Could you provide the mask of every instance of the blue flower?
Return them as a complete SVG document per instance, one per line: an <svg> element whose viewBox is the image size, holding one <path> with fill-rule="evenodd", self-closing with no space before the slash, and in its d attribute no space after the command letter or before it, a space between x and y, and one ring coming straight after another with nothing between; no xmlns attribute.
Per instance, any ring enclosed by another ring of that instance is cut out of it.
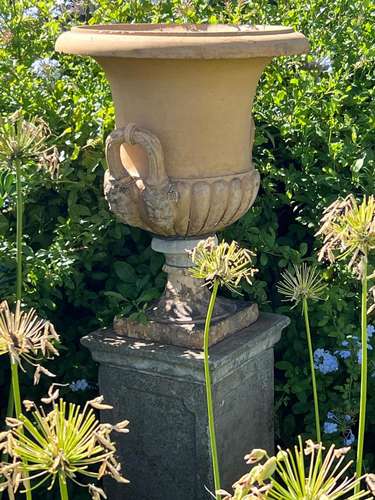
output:
<svg viewBox="0 0 375 500"><path fill-rule="evenodd" d="M350 357L351 355L351 351L347 350L338 350L340 351L335 351L335 354L342 358L342 359L346 359Z"/></svg>
<svg viewBox="0 0 375 500"><path fill-rule="evenodd" d="M73 392L84 391L89 388L89 384L86 379L78 379L80 380L73 381L69 386L70 388Z"/></svg>
<svg viewBox="0 0 375 500"><path fill-rule="evenodd" d="M55 0L54 5L50 12L52 16L56 18L60 17L65 14L76 15L82 15L87 11L91 14L95 11L98 6L98 2L93 0L88 2L84 0Z"/></svg>
<svg viewBox="0 0 375 500"><path fill-rule="evenodd" d="M327 350L321 348L317 348L314 353L314 365L317 370L324 374L330 373L338 370L338 366L339 367L337 358Z"/></svg>
<svg viewBox="0 0 375 500"><path fill-rule="evenodd" d="M362 362L361 343L358 336L353 335L348 335L347 337L351 342L347 340L342 341L341 344L344 347L348 347L351 343L353 347L358 348L357 355L357 359L359 364L363 363ZM372 338L375 332L375 327L372 325L368 325L367 330L367 348L369 351L373 350L373 346L371 344ZM350 357L351 353L348 349L342 349L334 352L334 353L343 359L346 359Z"/></svg>
<svg viewBox="0 0 375 500"><path fill-rule="evenodd" d="M362 350L358 350L357 355L358 364L362 364ZM370 351L374 349L373 348L371 345L367 345L367 349Z"/></svg>
<svg viewBox="0 0 375 500"><path fill-rule="evenodd" d="M354 443L355 439L355 437L351 429L350 429L346 431L344 437L344 441L343 439L344 446L350 446Z"/></svg>
<svg viewBox="0 0 375 500"><path fill-rule="evenodd" d="M327 419L332 420L337 420L337 417L333 411L328 411L327 414Z"/></svg>
<svg viewBox="0 0 375 500"><path fill-rule="evenodd" d="M327 422L324 423L324 433L329 434L330 434L334 433L338 431L338 424L336 423L327 421Z"/></svg>
<svg viewBox="0 0 375 500"><path fill-rule="evenodd" d="M68 12L74 9L74 2L71 0L56 0L54 6L51 11L52 16L55 17L59 17L65 13L63 12Z"/></svg>
<svg viewBox="0 0 375 500"><path fill-rule="evenodd" d="M48 58L42 58L38 59L32 63L31 68L32 72L39 77L44 78L50 78L55 79L59 78L60 74L60 64L57 60Z"/></svg>
<svg viewBox="0 0 375 500"><path fill-rule="evenodd" d="M325 56L316 60L316 64L321 71L327 73L332 73L333 71L332 61L331 60L329 56Z"/></svg>
<svg viewBox="0 0 375 500"><path fill-rule="evenodd" d="M39 11L39 10L37 7L33 6L34 7L30 7L26 9L25 8L24 15L27 17L31 17L35 18L38 17Z"/></svg>

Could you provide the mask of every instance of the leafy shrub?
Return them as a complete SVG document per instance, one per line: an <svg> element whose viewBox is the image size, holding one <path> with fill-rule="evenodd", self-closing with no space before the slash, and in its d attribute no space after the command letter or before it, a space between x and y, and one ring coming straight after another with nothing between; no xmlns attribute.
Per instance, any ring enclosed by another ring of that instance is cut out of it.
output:
<svg viewBox="0 0 375 500"><path fill-rule="evenodd" d="M290 311L280 300L275 287L283 269L304 259L314 261L314 251L320 244L314 236L324 207L339 196L350 192L371 194L375 191L373 130L374 126L374 4L368 0L304 1L255 0L251 1L209 0L65 0L0 0L0 108L3 115L22 107L28 117L41 116L48 124L55 136L61 162L59 179L52 180L31 168L25 172L24 182L27 187L25 235L25 300L54 322L65 347L56 370L62 381L88 380L93 393L97 370L88 352L79 346L81 335L110 322L115 313L123 313L144 320L144 306L163 290L162 257L150 250L150 235L117 222L110 213L102 194L103 173L105 168L103 140L114 127L114 113L109 86L100 68L90 59L56 54L52 48L59 33L77 23L136 22L228 22L286 24L303 32L311 42L310 55L276 59L263 74L254 109L257 131L253 157L262 177L262 187L254 207L237 223L225 231L224 238L237 240L257 253L260 272L254 285L241 285L246 298L258 301L262 309L291 314L294 318L277 349L277 440L284 445L290 444L298 433L312 434L314 421L309 389L310 385L302 319L299 310ZM321 410L334 433L324 436L339 442L356 432L359 370L356 340L359 331L358 286L347 273L324 267L323 276L330 286L329 300L310 307L315 346L334 358L333 369L318 374ZM14 299L15 265L15 228L14 175L0 168L0 298ZM370 377L367 452L367 464L373 465L375 409L374 398L374 378ZM0 372L1 395L9 373L2 366ZM342 342L349 344L350 356L344 357L336 352L344 349ZM370 365L375 373L375 357L371 351ZM33 400L35 388L28 387L29 397ZM72 396L79 400L81 394L77 389Z"/></svg>

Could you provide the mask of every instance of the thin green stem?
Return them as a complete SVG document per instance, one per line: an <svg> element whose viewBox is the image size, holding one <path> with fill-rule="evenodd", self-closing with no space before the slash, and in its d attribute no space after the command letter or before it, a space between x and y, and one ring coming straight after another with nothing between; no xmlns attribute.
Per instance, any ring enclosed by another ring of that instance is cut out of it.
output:
<svg viewBox="0 0 375 500"><path fill-rule="evenodd" d="M362 357L361 364L361 378L360 401L359 427L358 434L357 460L356 469L356 474L358 478L362 475L364 440L366 419L367 391L368 364L367 355L368 348L367 345L367 302L368 284L367 271L368 263L366 254L362 260L362 284L361 307L361 353ZM355 488L355 493L360 492L360 483Z"/></svg>
<svg viewBox="0 0 375 500"><path fill-rule="evenodd" d="M13 383L13 365L11 359L11 383L9 389L9 394L8 401L6 417L12 417L14 413L14 392L16 389ZM19 201L17 195L17 255L17 262L16 297L18 294L18 264L19 260L18 255L18 229L19 231L18 222L18 209ZM3 451L1 455L1 460L5 463L8 459L8 454ZM3 492L0 492L0 500L2 500ZM18 378L18 366L17 369L17 380ZM22 201L22 192L21 194L21 203ZM16 162L16 170L17 166L18 162ZM22 274L22 267L21 268L21 276ZM18 182L17 187L18 189ZM21 182L20 185L21 188ZM22 225L21 228L22 231ZM22 236L21 239L22 242ZM22 266L22 262L21 265Z"/></svg>
<svg viewBox="0 0 375 500"><path fill-rule="evenodd" d="M13 397L14 403L15 417L18 418L22 415L21 399L20 392L18 365L15 361L11 359L11 369L12 381L11 379ZM30 490L30 485L29 481L25 481L26 492L26 496L27 500L32 500L32 494Z"/></svg>
<svg viewBox="0 0 375 500"><path fill-rule="evenodd" d="M14 164L16 171L16 300L21 300L22 292L22 251L23 229L23 203L22 190L21 167L20 159L14 159ZM15 369L11 360L12 379L10 388L9 389L9 396L7 410L7 416L10 417L14 415L14 400L15 402L14 394L17 389L13 383L14 377L13 370ZM2 461L6 461L8 457L6 453L3 452L1 457ZM18 380L18 368L16 365L17 371L17 382ZM2 499L2 492L0 492L0 500ZM12 160L9 160L11 167L12 165ZM18 383L18 395L19 393L19 381ZM18 413L16 410L16 417Z"/></svg>
<svg viewBox="0 0 375 500"><path fill-rule="evenodd" d="M309 317L307 300L303 298L303 312L304 316L307 339L309 355L311 375L312 379L313 393L314 405L315 417L316 435L317 443L321 442L321 432L319 411L319 407L317 387L316 381L313 351L311 334Z"/></svg>
<svg viewBox="0 0 375 500"><path fill-rule="evenodd" d="M15 411L15 418L19 418L22 413L21 401L20 392L19 380L18 369L18 364L14 361L11 358L11 363L12 387L14 403Z"/></svg>
<svg viewBox="0 0 375 500"><path fill-rule="evenodd" d="M17 266L16 283L16 299L21 301L22 295L23 273L22 268L23 223L23 204L21 163L19 159L15 159L16 175L16 262ZM11 357L10 361L11 363L12 387L12 391L14 403L15 416L18 418L22 415L22 411L20 389L18 369L18 365ZM27 479L25 483L27 500L32 500L32 495L30 487L30 483Z"/></svg>
<svg viewBox="0 0 375 500"><path fill-rule="evenodd" d="M14 403L13 390L13 386L11 382L9 389L9 392L7 408L6 416L9 417L13 417L14 413ZM5 463L6 462L8 461L8 452L7 454L4 450L1 455L1 461ZM3 491L1 491L0 494L0 500L2 500L3 495Z"/></svg>
<svg viewBox="0 0 375 500"><path fill-rule="evenodd" d="M13 390L12 386L10 386L9 391L8 401L7 408L7 414L6 412L7 417L13 417L14 411L14 403Z"/></svg>
<svg viewBox="0 0 375 500"><path fill-rule="evenodd" d="M212 392L211 377L209 363L209 334L213 311L215 304L219 283L216 279L214 283L209 304L205 323L204 336L204 361L205 381L207 405L208 421L213 472L215 492L221 489L220 475L217 451L215 428ZM221 496L215 493L216 500L220 500Z"/></svg>
<svg viewBox="0 0 375 500"><path fill-rule="evenodd" d="M22 269L22 256L23 234L23 201L21 171L21 164L20 160L15 160L16 172L16 212L17 217L16 228L16 261L17 265L16 286L16 299L21 301L22 295L23 272Z"/></svg>
<svg viewBox="0 0 375 500"><path fill-rule="evenodd" d="M62 500L69 500L67 485L66 478L63 473L60 472L59 475L59 479L60 499Z"/></svg>

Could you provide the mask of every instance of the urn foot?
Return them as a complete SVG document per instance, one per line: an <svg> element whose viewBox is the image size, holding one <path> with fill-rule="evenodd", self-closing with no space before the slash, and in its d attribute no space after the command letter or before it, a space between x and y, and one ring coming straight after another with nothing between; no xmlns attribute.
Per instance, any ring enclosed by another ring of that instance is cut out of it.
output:
<svg viewBox="0 0 375 500"><path fill-rule="evenodd" d="M152 249L165 254L166 262L164 269L168 275L168 279L165 291L160 300L149 308L147 312L148 320L147 324L140 324L125 318L114 318L114 329L117 334L134 338L195 349L202 349L203 343L205 319L210 298L210 292L201 280L192 277L189 270L192 264L189 252L196 246L200 239L180 239L172 240L168 239L154 238L152 244ZM213 345L222 340L227 336L242 330L247 327L258 319L259 313L257 305L242 301L218 297L215 306L210 332L209 345Z"/></svg>

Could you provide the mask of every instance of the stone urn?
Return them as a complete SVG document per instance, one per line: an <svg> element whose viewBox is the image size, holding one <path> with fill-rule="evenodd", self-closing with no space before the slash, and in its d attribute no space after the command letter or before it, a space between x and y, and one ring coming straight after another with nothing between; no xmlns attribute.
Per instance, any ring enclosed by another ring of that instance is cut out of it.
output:
<svg viewBox="0 0 375 500"><path fill-rule="evenodd" d="M107 137L106 154L108 169L105 176L104 191L111 210L124 223L144 229L153 235L152 248L165 254L168 279L165 292L160 301L150 307L148 325L139 325L124 318L115 319L114 328L117 333L133 337L201 349L204 322L209 296L208 290L190 276L188 268L191 264L189 254L199 240L213 235L239 219L254 204L261 178L252 163L252 152L255 130L251 109L258 82L263 70L273 57L304 53L309 49L304 35L284 26L262 26L143 24L113 24L76 27L60 36L56 44L56 51L94 57L104 70L111 86L116 113L116 129ZM256 321L258 313L257 305L220 298L215 307L211 339L212 344Z"/></svg>

